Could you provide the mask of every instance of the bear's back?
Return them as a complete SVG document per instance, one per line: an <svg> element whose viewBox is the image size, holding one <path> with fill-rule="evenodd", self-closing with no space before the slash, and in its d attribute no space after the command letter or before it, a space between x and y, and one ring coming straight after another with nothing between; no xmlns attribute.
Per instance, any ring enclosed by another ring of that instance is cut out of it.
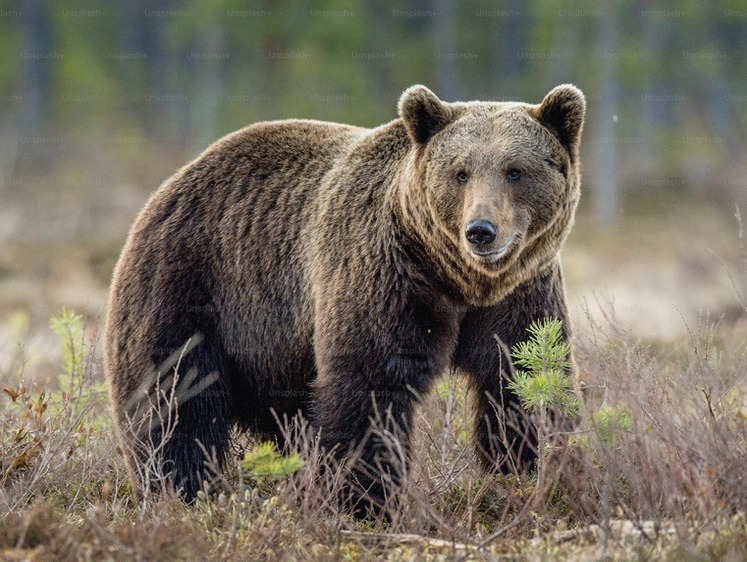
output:
<svg viewBox="0 0 747 562"><path fill-rule="evenodd" d="M289 120L254 124L222 138L169 179L152 196L134 224L114 274L108 317L107 342L111 370L127 371L144 367L148 362L148 335L168 328L176 337L217 329L229 354L241 357L248 349L271 354L280 342L258 341L262 335L259 324L248 320L275 314L278 325L293 326L306 314L299 273L302 249L298 239L304 218L309 213L325 174L367 129L315 121ZM118 354L117 349L139 350L140 354Z"/></svg>

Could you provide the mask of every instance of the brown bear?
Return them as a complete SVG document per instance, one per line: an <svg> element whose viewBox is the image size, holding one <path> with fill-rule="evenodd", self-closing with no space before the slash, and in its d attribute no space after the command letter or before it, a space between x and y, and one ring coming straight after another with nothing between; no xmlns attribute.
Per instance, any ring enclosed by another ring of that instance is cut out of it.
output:
<svg viewBox="0 0 747 562"><path fill-rule="evenodd" d="M445 103L424 86L406 89L399 102L399 118L374 129L306 120L257 123L222 138L165 183L152 196L132 228L114 274L106 330L106 357L112 404L133 479L144 478L141 463L156 462L189 501L194 498L206 473L206 454L218 464L225 462L232 428L246 429L263 438L281 438L277 419L302 413L318 428L323 446L343 457L357 446L363 466L377 466L397 481L397 468L381 460L384 445L371 434L372 418L399 430L406 444L414 407L438 376L451 369L466 374L475 393L475 433L480 456L488 467L510 454L527 467L536 452L521 427L504 425L503 414L520 406L502 382L509 360L504 351L526 337L526 329L533 320L547 317L561 319L568 339L569 325L558 253L571 227L579 195L579 145L585 110L585 96L571 84L554 88L539 105L485 102ZM374 506L385 494L380 472L360 469L355 475ZM176 416L144 419L174 387Z"/></svg>

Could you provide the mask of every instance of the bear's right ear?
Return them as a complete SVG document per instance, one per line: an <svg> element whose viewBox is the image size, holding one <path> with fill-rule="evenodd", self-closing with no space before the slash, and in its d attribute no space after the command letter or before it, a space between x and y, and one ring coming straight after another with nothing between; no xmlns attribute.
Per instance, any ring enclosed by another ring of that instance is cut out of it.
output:
<svg viewBox="0 0 747 562"><path fill-rule="evenodd" d="M400 98L398 106L400 116L411 138L417 143L426 144L430 138L444 128L452 119L452 110L445 104L429 89L421 85L414 85L407 89Z"/></svg>

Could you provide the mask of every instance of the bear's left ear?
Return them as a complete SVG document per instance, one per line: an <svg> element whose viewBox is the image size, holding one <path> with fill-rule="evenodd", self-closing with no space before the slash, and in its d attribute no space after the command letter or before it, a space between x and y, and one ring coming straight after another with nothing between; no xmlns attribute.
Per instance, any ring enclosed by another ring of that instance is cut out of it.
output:
<svg viewBox="0 0 747 562"><path fill-rule="evenodd" d="M536 118L554 134L566 148L575 161L578 154L586 106L585 98L582 92L573 85L565 84L556 87L550 91L536 110Z"/></svg>
<svg viewBox="0 0 747 562"><path fill-rule="evenodd" d="M417 143L426 144L430 138L445 127L452 119L452 110L445 104L429 89L421 85L414 85L406 90L400 98L398 106L400 116L411 138Z"/></svg>

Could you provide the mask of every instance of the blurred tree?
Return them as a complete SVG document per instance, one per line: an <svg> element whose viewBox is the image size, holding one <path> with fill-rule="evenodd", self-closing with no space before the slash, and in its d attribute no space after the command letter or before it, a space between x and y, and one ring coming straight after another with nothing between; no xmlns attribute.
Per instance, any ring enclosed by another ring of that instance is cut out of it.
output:
<svg viewBox="0 0 747 562"><path fill-rule="evenodd" d="M48 114L52 96L53 80L53 72L55 61L62 55L54 50L54 31L50 15L50 5L47 1L22 0L20 7L23 16L20 20L23 32L23 46L19 54L22 62L21 79L21 93L22 101L20 118L21 136L28 136L39 134Z"/></svg>
<svg viewBox="0 0 747 562"><path fill-rule="evenodd" d="M494 43L497 57L496 61L497 65L494 71L497 93L501 99L512 100L517 100L521 99L523 92L522 86L526 80L524 73L525 66L532 56L527 49L526 41L528 32L530 5L518 0L509 0L498 5L494 4L485 10L488 14L492 9L498 12L493 19L499 23L489 36Z"/></svg>
<svg viewBox="0 0 747 562"><path fill-rule="evenodd" d="M669 19L646 17L642 17L641 38L643 51L647 56L641 61L643 78L645 82L641 94L641 116L639 129L641 142L638 155L644 163L646 168L650 168L652 162L659 162L660 145L656 137L656 133L667 120L667 104L662 101L668 93L664 74L655 70L664 60L664 50L668 42L669 27ZM662 10L661 2L657 0L639 0L636 7L642 12L647 9L652 10Z"/></svg>
<svg viewBox="0 0 747 562"><path fill-rule="evenodd" d="M434 5L433 26L435 66L435 82L439 97L448 101L456 101L462 99L460 75L458 60L465 57L463 53L458 52L455 34L457 27L455 19L455 4L450 0L435 0Z"/></svg>
<svg viewBox="0 0 747 562"><path fill-rule="evenodd" d="M595 62L596 94L590 117L594 151L594 163L592 179L592 190L593 204L596 220L600 226L612 228L618 223L621 199L620 194L620 181L618 165L618 148L624 141L618 135L617 123L619 119L618 96L618 59L621 55L618 22L618 4L614 2L598 3L602 10L593 48Z"/></svg>
<svg viewBox="0 0 747 562"><path fill-rule="evenodd" d="M741 154L747 134L747 5L744 0L717 0L713 2L644 0L523 3L519 0L465 0L456 4L445 0L338 0L176 1L122 0L114 4L99 0L73 5L45 0L7 0L0 7L0 117L0 180L7 182L13 171L58 174L54 163L38 166L39 155L55 154L60 165L72 168L80 157L118 161L123 154L173 152L175 159L192 156L220 135L256 120L295 117L316 118L372 126L394 118L397 97L409 84L425 83L444 99L509 99L536 102L556 83L574 82L587 93L589 112L583 150L588 189L599 224L614 225L624 195L657 188L697 192L692 186L713 184L713 176L730 189L744 188ZM33 136L72 139L73 143L19 143ZM116 139L135 139L125 146Z"/></svg>

